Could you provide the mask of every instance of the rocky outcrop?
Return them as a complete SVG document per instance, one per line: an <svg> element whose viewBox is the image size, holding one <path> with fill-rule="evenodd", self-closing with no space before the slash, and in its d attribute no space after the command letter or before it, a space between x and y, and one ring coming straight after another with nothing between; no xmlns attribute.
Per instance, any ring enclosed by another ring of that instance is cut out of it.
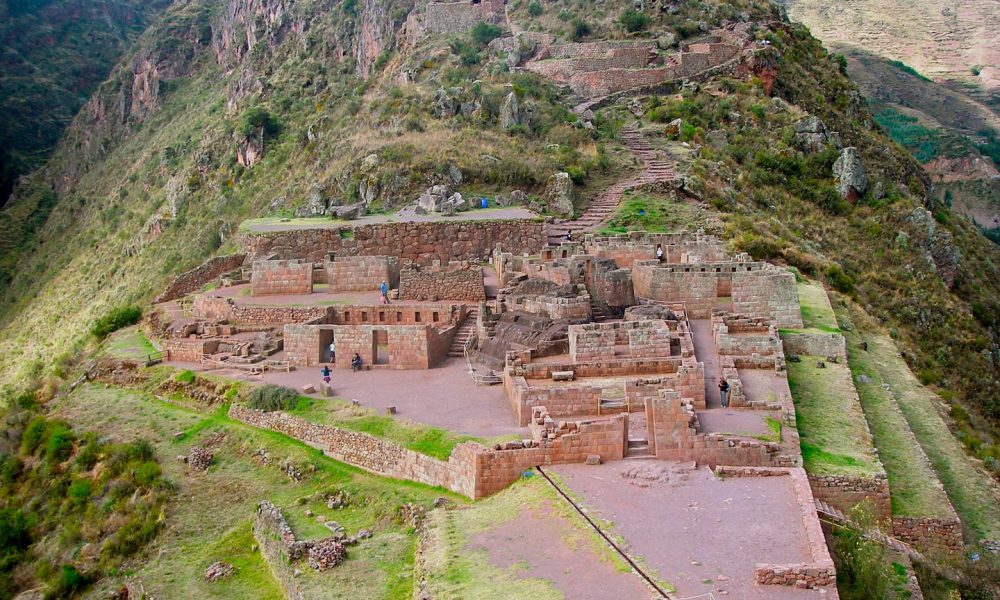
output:
<svg viewBox="0 0 1000 600"><path fill-rule="evenodd" d="M939 276L949 288L953 286L957 272L959 257L958 249L954 245L952 235L937 223L929 210L917 206L906 218L906 222L911 225L914 236L908 240L912 247L922 252L927 263Z"/></svg>
<svg viewBox="0 0 1000 600"><path fill-rule="evenodd" d="M237 159L240 165L246 168L252 167L262 159L264 154L264 127L258 127L249 137L238 137L236 147Z"/></svg>
<svg viewBox="0 0 1000 600"><path fill-rule="evenodd" d="M522 124L522 115L519 102L516 93L511 91L506 97L500 109L499 120L500 127L506 130Z"/></svg>
<svg viewBox="0 0 1000 600"><path fill-rule="evenodd" d="M449 118L455 116L458 112L459 108L459 104L455 97L463 92L460 88L455 88L447 89L443 87L437 90L434 95L432 113L439 118Z"/></svg>
<svg viewBox="0 0 1000 600"><path fill-rule="evenodd" d="M552 175L548 181L543 196L545 207L549 212L566 217L571 217L574 213L574 206L575 192L573 183L568 173L564 172L560 172Z"/></svg>
<svg viewBox="0 0 1000 600"><path fill-rule="evenodd" d="M833 175L837 182L838 193L844 198L852 202L864 195L868 188L869 182L866 170L862 161L860 153L855 147L847 147L842 150L839 157L833 166Z"/></svg>
<svg viewBox="0 0 1000 600"><path fill-rule="evenodd" d="M818 117L811 115L795 124L795 137L797 145L805 151L814 152L822 151L829 142L830 138L826 126Z"/></svg>

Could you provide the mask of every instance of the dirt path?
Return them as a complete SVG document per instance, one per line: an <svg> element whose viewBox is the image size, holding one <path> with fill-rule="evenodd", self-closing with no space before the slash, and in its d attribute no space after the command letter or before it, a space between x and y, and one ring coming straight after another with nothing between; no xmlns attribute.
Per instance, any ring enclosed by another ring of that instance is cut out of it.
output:
<svg viewBox="0 0 1000 600"><path fill-rule="evenodd" d="M618 207L625 191L649 184L672 181L678 178L674 170L676 162L665 159L665 154L652 148L642 134L633 129L624 129L621 133L621 139L630 150L642 162L642 168L638 173L625 176L595 197L585 211L579 218L548 226L549 244L556 245L566 240L567 233L575 233L593 229L607 221Z"/></svg>

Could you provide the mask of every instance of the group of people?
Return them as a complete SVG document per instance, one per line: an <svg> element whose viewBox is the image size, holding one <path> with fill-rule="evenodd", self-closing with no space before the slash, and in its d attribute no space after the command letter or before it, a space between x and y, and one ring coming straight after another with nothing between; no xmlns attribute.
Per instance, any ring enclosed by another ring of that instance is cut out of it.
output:
<svg viewBox="0 0 1000 600"><path fill-rule="evenodd" d="M362 359L359 353L355 352L351 360L352 371L359 371L362 366ZM331 374L332 372L328 364L321 369L321 373L324 383L329 384L331 381ZM331 342L330 347L331 358L330 359L331 363L335 362L335 344Z"/></svg>

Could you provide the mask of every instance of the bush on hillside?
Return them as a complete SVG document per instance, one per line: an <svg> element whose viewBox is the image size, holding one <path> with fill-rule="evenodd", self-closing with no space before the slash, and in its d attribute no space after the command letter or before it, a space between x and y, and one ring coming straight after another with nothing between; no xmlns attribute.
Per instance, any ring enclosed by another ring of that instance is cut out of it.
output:
<svg viewBox="0 0 1000 600"><path fill-rule="evenodd" d="M580 18L576 18L571 23L572 27L571 36L570 36L573 41L577 41L591 34L591 26L587 22Z"/></svg>
<svg viewBox="0 0 1000 600"><path fill-rule="evenodd" d="M529 4L527 9L530 16L535 17L541 16L544 10L542 4L537 0L532 0Z"/></svg>
<svg viewBox="0 0 1000 600"><path fill-rule="evenodd" d="M247 403L250 408L269 412L283 410L289 410L295 407L300 396L296 390L289 388L271 384L267 384L253 390L248 397Z"/></svg>
<svg viewBox="0 0 1000 600"><path fill-rule="evenodd" d="M629 32L633 33L641 31L647 28L651 19L643 12L632 9L627 9L619 18L620 24Z"/></svg>
<svg viewBox="0 0 1000 600"><path fill-rule="evenodd" d="M91 329L91 333L97 338L102 339L111 333L120 329L137 323L140 319L142 314L140 307L133 305L129 305L115 308L95 322Z"/></svg>
<svg viewBox="0 0 1000 600"><path fill-rule="evenodd" d="M502 29L498 26L479 21L470 31L470 35L474 43L481 47L485 46L495 39L502 35Z"/></svg>

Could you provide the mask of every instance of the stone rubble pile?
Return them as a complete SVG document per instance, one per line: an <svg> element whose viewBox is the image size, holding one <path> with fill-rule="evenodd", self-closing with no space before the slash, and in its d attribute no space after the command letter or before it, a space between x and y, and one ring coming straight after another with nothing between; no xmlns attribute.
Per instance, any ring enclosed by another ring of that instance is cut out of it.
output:
<svg viewBox="0 0 1000 600"><path fill-rule="evenodd" d="M216 561L206 568L204 575L205 579L210 582L214 582L223 579L232 575L235 570L233 566L229 564L220 561Z"/></svg>
<svg viewBox="0 0 1000 600"><path fill-rule="evenodd" d="M197 446L192 448L187 458L187 463L191 468L200 471L206 471L210 466L214 457L213 452L209 449L201 446Z"/></svg>

